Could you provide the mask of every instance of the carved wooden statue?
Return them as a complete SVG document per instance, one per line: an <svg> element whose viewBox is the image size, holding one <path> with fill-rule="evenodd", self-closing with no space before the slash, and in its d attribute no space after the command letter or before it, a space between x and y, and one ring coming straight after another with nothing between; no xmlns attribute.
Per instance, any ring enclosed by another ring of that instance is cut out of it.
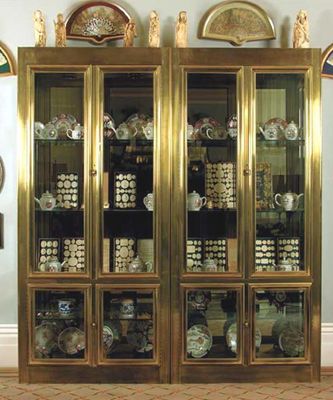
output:
<svg viewBox="0 0 333 400"><path fill-rule="evenodd" d="M128 22L125 27L124 38L124 47L133 47L134 41L135 36L137 35L135 22L131 19Z"/></svg>
<svg viewBox="0 0 333 400"><path fill-rule="evenodd" d="M160 47L160 22L159 17L156 11L152 10L150 14L149 35L149 47Z"/></svg>
<svg viewBox="0 0 333 400"><path fill-rule="evenodd" d="M309 27L307 11L303 10L300 10L296 18L296 21L294 25L293 38L293 47L296 48L309 48L310 46L309 31Z"/></svg>
<svg viewBox="0 0 333 400"><path fill-rule="evenodd" d="M40 10L36 10L34 13L34 22L35 42L35 47L45 47L46 45L46 35L45 20Z"/></svg>
<svg viewBox="0 0 333 400"><path fill-rule="evenodd" d="M55 22L54 20L55 34L55 43L56 47L66 47L66 28L65 23L63 18L63 14L59 13L57 16L57 20Z"/></svg>
<svg viewBox="0 0 333 400"><path fill-rule="evenodd" d="M187 15L186 11L181 11L178 16L178 18L176 24L176 47L179 48L184 48L188 46L188 34L187 19Z"/></svg>

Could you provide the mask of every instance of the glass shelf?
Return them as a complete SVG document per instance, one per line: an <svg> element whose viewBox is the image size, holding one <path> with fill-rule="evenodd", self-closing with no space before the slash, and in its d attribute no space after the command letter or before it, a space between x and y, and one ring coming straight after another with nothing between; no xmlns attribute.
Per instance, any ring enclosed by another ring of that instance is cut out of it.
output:
<svg viewBox="0 0 333 400"><path fill-rule="evenodd" d="M210 139L201 139L197 140L188 140L187 142L188 146L195 147L223 147L236 146L237 144L237 140L228 139L222 140L223 139L218 140Z"/></svg>
<svg viewBox="0 0 333 400"><path fill-rule="evenodd" d="M104 139L104 143L105 145L114 146L129 146L127 145L134 146L143 146L141 147L148 146L152 146L154 145L154 141L152 140L138 139L128 139L124 140L116 139Z"/></svg>
<svg viewBox="0 0 333 400"><path fill-rule="evenodd" d="M76 144L80 144L80 145L84 144L84 139L77 139L73 140L69 139L35 139L35 144L61 144L59 145L65 144L69 144L73 145Z"/></svg>

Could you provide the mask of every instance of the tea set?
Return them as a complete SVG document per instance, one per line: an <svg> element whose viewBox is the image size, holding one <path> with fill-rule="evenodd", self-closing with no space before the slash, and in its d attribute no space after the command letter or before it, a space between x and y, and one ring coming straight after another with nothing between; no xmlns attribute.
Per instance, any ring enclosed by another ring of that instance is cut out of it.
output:
<svg viewBox="0 0 333 400"><path fill-rule="evenodd" d="M127 271L127 272L131 273L135 273L152 272L153 270L153 266L151 262L149 261L145 262L141 259L139 255L138 255L128 264Z"/></svg>
<svg viewBox="0 0 333 400"><path fill-rule="evenodd" d="M265 123L263 127L259 126L260 131L266 140L271 141L279 140L284 138L287 140L294 140L298 139L299 135L299 129L296 123L292 120L288 125L287 121L280 118L272 118Z"/></svg>
<svg viewBox="0 0 333 400"><path fill-rule="evenodd" d="M47 211L52 210L56 207L62 206L61 205L61 203L57 203L57 201L53 194L48 191L44 192L46 193L43 193L40 199L35 198L35 202L40 206L41 210Z"/></svg>
<svg viewBox="0 0 333 400"><path fill-rule="evenodd" d="M83 138L84 134L84 127L77 123L76 119L73 115L69 114L60 114L51 119L51 121L44 125L41 121L36 121L34 124L34 134L36 139L45 140L54 140L61 139L63 140L67 138L71 140L79 140Z"/></svg>
<svg viewBox="0 0 333 400"><path fill-rule="evenodd" d="M200 211L201 208L206 205L207 201L206 197L201 197L196 191L192 191L194 192L188 194L187 201L187 207L189 211Z"/></svg>
<svg viewBox="0 0 333 400"><path fill-rule="evenodd" d="M226 118L226 127L222 126L221 122L211 117L206 117L202 118L195 122L194 126L188 123L186 132L188 140L198 140L202 139L219 140L225 140L228 136L232 139L236 138L238 133L237 120L237 115L232 115Z"/></svg>
<svg viewBox="0 0 333 400"><path fill-rule="evenodd" d="M299 194L297 194L289 191L283 194L277 193L274 197L275 203L286 211L294 211L298 209L300 199L305 196L304 195L303 193Z"/></svg>
<svg viewBox="0 0 333 400"><path fill-rule="evenodd" d="M152 118L147 115L135 113L136 114L131 115L127 120L119 124L118 128L115 128L115 124L113 118L107 113L108 118L104 117L104 122L107 118L109 126L106 127L104 123L104 136L110 138L115 136L109 132L113 131L117 140L129 140L135 138L140 139L153 140L154 136L154 123Z"/></svg>

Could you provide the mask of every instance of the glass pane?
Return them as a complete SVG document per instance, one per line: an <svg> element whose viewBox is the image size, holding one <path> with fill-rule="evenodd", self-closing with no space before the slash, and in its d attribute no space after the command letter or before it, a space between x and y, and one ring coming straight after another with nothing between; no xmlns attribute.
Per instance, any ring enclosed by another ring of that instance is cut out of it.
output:
<svg viewBox="0 0 333 400"><path fill-rule="evenodd" d="M188 160L187 181L188 191L187 206L188 210L187 227L187 272L234 272L238 270L237 261L237 200L236 196L237 140L237 114L236 74L226 74L190 73L187 80L188 90L188 97L187 112L188 116L187 135L187 150Z"/></svg>
<svg viewBox="0 0 333 400"><path fill-rule="evenodd" d="M199 290L188 290L186 293L186 308L187 312L186 327L187 358L195 359L210 358L239 358L239 323L237 311L239 308L239 304L237 291L233 290L217 290L201 289Z"/></svg>
<svg viewBox="0 0 333 400"><path fill-rule="evenodd" d="M83 139L84 131L83 123L84 117L84 78L82 73L38 73L35 77L35 107L34 140L35 208L35 233L36 253L35 270L42 272L72 272L77 273L85 271L85 253L83 208L84 198L84 143Z"/></svg>
<svg viewBox="0 0 333 400"><path fill-rule="evenodd" d="M301 289L287 290L281 288L274 290L260 290L256 291L256 310L255 321L256 335L255 339L256 347L256 358L282 358L295 357L297 358L304 357L304 349L305 345L304 332L305 290Z"/></svg>
<svg viewBox="0 0 333 400"><path fill-rule="evenodd" d="M33 342L34 358L41 359L81 359L85 358L85 349L86 337L84 319L84 294L82 291L46 290L38 290L35 292L34 329Z"/></svg>
<svg viewBox="0 0 333 400"><path fill-rule="evenodd" d="M104 203L103 272L132 273L153 272L154 247L153 236L153 168L154 146L154 120L153 75L149 73L110 73L105 75L104 88L104 195Z"/></svg>
<svg viewBox="0 0 333 400"><path fill-rule="evenodd" d="M257 231L255 247L257 271L295 271L304 270L304 194L305 172L305 141L304 78L303 74L258 74L256 80L256 107L257 129L256 154L256 223Z"/></svg>
<svg viewBox="0 0 333 400"><path fill-rule="evenodd" d="M155 334L155 324L154 317L155 313L154 306L154 294L152 290L112 290L112 291L103 291L103 357L109 359L150 359L154 358Z"/></svg>

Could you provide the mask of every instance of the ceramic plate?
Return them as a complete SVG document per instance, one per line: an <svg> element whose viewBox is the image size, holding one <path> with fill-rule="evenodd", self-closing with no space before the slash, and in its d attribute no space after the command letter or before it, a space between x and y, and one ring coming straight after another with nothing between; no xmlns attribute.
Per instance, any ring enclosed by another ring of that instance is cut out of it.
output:
<svg viewBox="0 0 333 400"><path fill-rule="evenodd" d="M115 321L111 322L110 321L106 321L104 322L103 331L103 343L105 355L111 352L114 348L117 342L119 342L121 337L121 325L119 321Z"/></svg>
<svg viewBox="0 0 333 400"><path fill-rule="evenodd" d="M76 119L73 115L69 114L59 114L51 120L51 122L55 127L59 135L63 138L67 138L67 130L72 128L75 123L76 125Z"/></svg>
<svg viewBox="0 0 333 400"><path fill-rule="evenodd" d="M188 329L187 334L187 353L195 358L201 358L208 353L212 346L212 335L210 331L206 325L197 324Z"/></svg>
<svg viewBox="0 0 333 400"><path fill-rule="evenodd" d="M194 127L194 131L196 135L203 139L225 139L225 131L222 127L220 122L213 118L209 117L199 119L195 124Z"/></svg>
<svg viewBox="0 0 333 400"><path fill-rule="evenodd" d="M284 329L283 329L279 336L279 347L287 356L292 357L300 357L304 356L304 335L302 331L298 328L290 326Z"/></svg>
<svg viewBox="0 0 333 400"><path fill-rule="evenodd" d="M51 323L47 322L35 327L35 348L37 353L42 356L49 356L53 350L57 347L57 327Z"/></svg>
<svg viewBox="0 0 333 400"><path fill-rule="evenodd" d="M58 345L61 351L67 354L72 355L76 354L85 348L85 336L84 332L79 329L75 327L69 327L61 332L58 338Z"/></svg>
<svg viewBox="0 0 333 400"><path fill-rule="evenodd" d="M127 339L128 343L135 347L136 351L141 353L151 351L153 348L153 342L154 338L153 325L152 321L148 320L146 321L131 321L128 326L127 335Z"/></svg>

